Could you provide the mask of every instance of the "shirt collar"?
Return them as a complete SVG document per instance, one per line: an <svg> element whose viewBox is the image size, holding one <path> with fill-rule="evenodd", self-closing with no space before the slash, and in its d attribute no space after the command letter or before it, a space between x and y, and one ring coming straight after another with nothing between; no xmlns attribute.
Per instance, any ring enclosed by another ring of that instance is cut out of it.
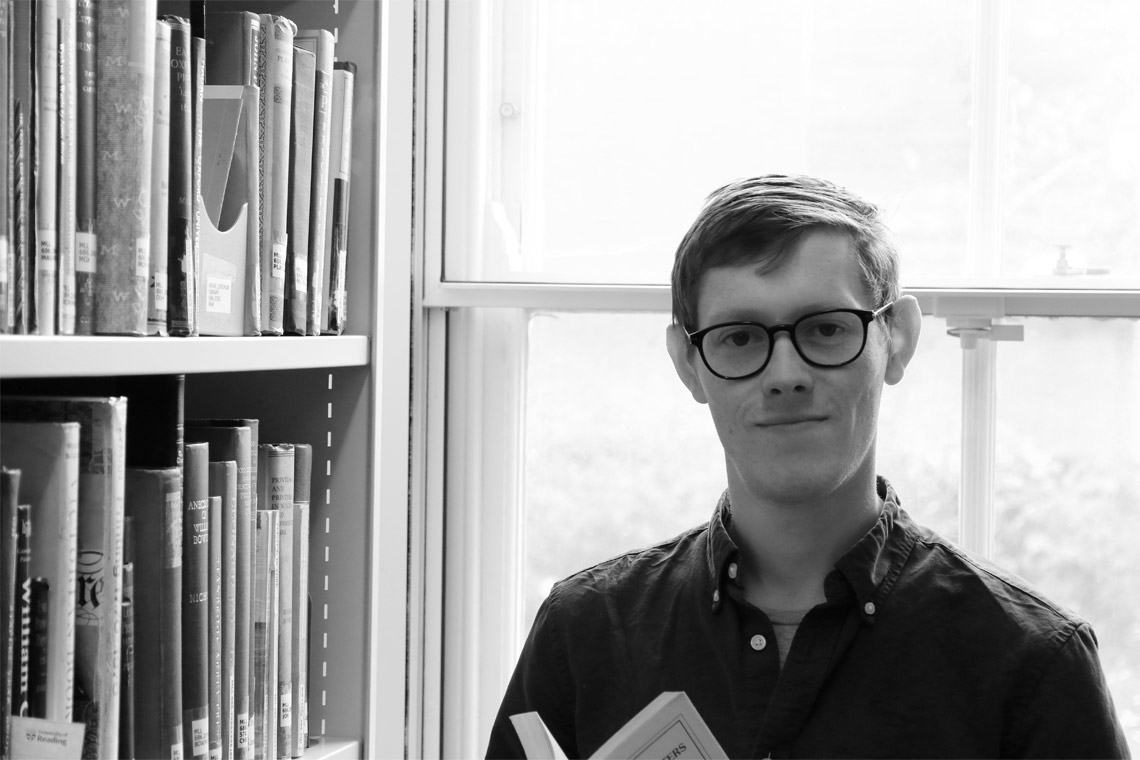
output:
<svg viewBox="0 0 1140 760"><path fill-rule="evenodd" d="M830 601L853 595L865 621L871 622L889 595L918 537L917 527L900 505L897 494L885 478L878 477L876 491L885 504L872 528L836 563L835 570L825 579L825 594ZM726 584L737 582L729 567L738 561L740 551L727 530L731 520L731 507L727 490L721 495L709 524L707 539L709 594L713 613L720 609L726 595Z"/></svg>

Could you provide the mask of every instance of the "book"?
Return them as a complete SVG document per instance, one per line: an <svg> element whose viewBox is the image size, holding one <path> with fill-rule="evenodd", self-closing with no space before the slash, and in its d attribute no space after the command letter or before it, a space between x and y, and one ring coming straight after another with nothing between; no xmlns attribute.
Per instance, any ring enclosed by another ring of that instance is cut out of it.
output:
<svg viewBox="0 0 1140 760"><path fill-rule="evenodd" d="M289 151L289 185L287 215L287 239L283 331L287 334L305 335L307 330L309 228L311 209L310 195L312 178L313 132L316 57L314 53L295 46L293 52L293 75L291 121L291 137Z"/></svg>
<svg viewBox="0 0 1140 760"><path fill-rule="evenodd" d="M643 758L678 760L725 758L726 754L684 691L666 691L650 702L589 757L599 760L637 760ZM552 736L537 712L527 712L510 716L527 756L532 760L540 758L565 758L566 754Z"/></svg>
<svg viewBox="0 0 1140 760"><path fill-rule="evenodd" d="M34 7L31 2L14 2L11 8L10 36L12 55L11 76L13 160L13 273L8 318L14 333L27 334L31 328L31 281L35 275L32 247L35 235L32 229L34 221L32 200L35 196L35 185L31 162L32 116L34 109L34 52L35 48Z"/></svg>
<svg viewBox="0 0 1140 760"><path fill-rule="evenodd" d="M183 483L182 646L184 758L207 758L209 753L209 548L208 443L189 442L184 447Z"/></svg>
<svg viewBox="0 0 1140 760"><path fill-rule="evenodd" d="M35 30L36 36L35 61L35 120L36 130L32 158L36 179L35 209L35 244L34 333L42 335L56 334L56 296L58 285L58 236L57 219L59 156L59 22L57 0L38 0L35 4Z"/></svg>
<svg viewBox="0 0 1140 760"><path fill-rule="evenodd" d="M194 159L193 84L191 74L191 36L189 20L180 16L168 15L163 18L171 27L171 63L169 187L167 244L168 248L168 324L171 336L188 336L194 333L196 326L194 321L193 284L196 275L193 242L193 218L195 205L193 194Z"/></svg>
<svg viewBox="0 0 1140 760"><path fill-rule="evenodd" d="M245 290L244 334L261 335L261 251L262 221L260 163L262 132L259 79L261 46L260 16L248 11L215 11L217 4L209 4L205 15L206 81L207 85L236 85L258 87L258 97L252 110L247 103L243 110L242 120L245 125L235 147L222 218L232 220L238 218L241 206L246 205L247 230Z"/></svg>
<svg viewBox="0 0 1140 760"><path fill-rule="evenodd" d="M19 469L0 468L0 757L10 757L8 723L12 714L13 688L13 675L17 662L16 655L16 643L19 637L16 571L20 530L18 521Z"/></svg>
<svg viewBox="0 0 1140 760"><path fill-rule="evenodd" d="M234 570L234 661L233 670L234 688L233 703L234 721L233 744L235 757L244 758L249 749L250 691L250 671L252 608L252 536L254 525L253 489L251 456L256 446L256 420L191 420L186 423L186 438L190 441L202 441L208 443L211 458L216 462L234 461L236 465L236 496ZM252 431L249 424L233 424L252 421Z"/></svg>
<svg viewBox="0 0 1140 760"><path fill-rule="evenodd" d="M216 527L211 513L211 539L217 538L218 581L214 586L218 629L216 633L219 650L217 661L219 684L219 747L222 758L233 758L235 714L235 665L237 572L238 466L236 460L218 461L211 445L210 496L218 498L221 504Z"/></svg>
<svg viewBox="0 0 1140 760"><path fill-rule="evenodd" d="M4 147L0 152L0 333L12 332L13 327L8 318L14 261L12 256L11 237L13 211L12 198L14 179L12 171L13 149L10 62L10 45L11 3L6 0L0 2L0 96L0 142ZM2 716L9 713L1 713L0 721L7 722Z"/></svg>
<svg viewBox="0 0 1140 760"><path fill-rule="evenodd" d="M30 571L30 551L31 533L30 504L17 502L16 510L17 536L14 586L15 602L15 615L11 683L11 715L30 716L30 645L32 622L31 580Z"/></svg>
<svg viewBox="0 0 1140 760"><path fill-rule="evenodd" d="M308 592L310 508L312 461L312 445L298 442L294 447L293 542L292 549L292 642L290 666L294 698L292 724L288 737L287 754L295 758L301 757L308 745L307 663L308 643Z"/></svg>
<svg viewBox="0 0 1140 760"><path fill-rule="evenodd" d="M74 618L75 684L93 706L74 718L84 717L98 757L118 757L118 743L122 578L127 399L123 397L5 396L0 402L0 414L5 421L78 422L79 426L78 524L76 566L77 579Z"/></svg>
<svg viewBox="0 0 1140 760"><path fill-rule="evenodd" d="M51 656L51 638L58 635L54 632L53 605L58 607L58 600L53 600L50 580L40 575L30 578L31 633L29 649L28 717L71 722L71 718L49 718L58 699L53 692L57 690L50 681L53 677L49 664Z"/></svg>
<svg viewBox="0 0 1140 760"><path fill-rule="evenodd" d="M223 692L222 607L222 496L210 494L208 498L208 576L209 594L208 627L208 690L209 736L208 755L211 760L220 760L222 756Z"/></svg>
<svg viewBox="0 0 1140 760"><path fill-rule="evenodd" d="M309 239L308 296L306 332L313 335L320 335L320 318L323 302L323 274L326 258L326 225L328 197L332 83L335 44L332 32L325 29L300 29L295 38L295 45L313 53L315 57L313 121L313 151L311 175Z"/></svg>
<svg viewBox="0 0 1140 760"><path fill-rule="evenodd" d="M77 186L77 108L79 83L77 73L77 0L58 0L58 129L57 204L57 254L56 333L66 335L76 334L76 268Z"/></svg>
<svg viewBox="0 0 1140 760"><path fill-rule="evenodd" d="M151 468L128 467L126 475L126 511L133 524L135 573L140 580L134 591L136 631L134 652L136 704L142 706L135 714L135 751L138 758L181 758L183 741L181 639L182 617L182 476L179 467Z"/></svg>
<svg viewBox="0 0 1140 760"><path fill-rule="evenodd" d="M171 48L172 32L170 24L161 18L154 21L156 43L153 106L153 132L150 219L151 251L148 287L147 335L168 336L169 281L168 228L171 109Z"/></svg>
<svg viewBox="0 0 1140 760"><path fill-rule="evenodd" d="M254 631L252 647L252 679L254 688L252 734L255 760L273 760L277 759L276 732L278 652L279 553L280 543L279 510L258 510L256 514L256 528L254 552Z"/></svg>
<svg viewBox="0 0 1140 760"><path fill-rule="evenodd" d="M275 745L284 750L288 747L292 723L293 704L292 685L292 620L293 538L295 454L294 444L260 444L259 449L258 478L258 501L261 510L271 510L280 513L277 520L280 533L278 545L278 586L276 660L277 700L271 705L275 715L270 729L276 733Z"/></svg>
<svg viewBox="0 0 1140 760"><path fill-rule="evenodd" d="M94 332L94 277L96 262L95 218L96 214L96 38L95 16L97 11L94 0L76 0L76 66L77 82L76 121L76 222L75 248L76 302L76 334L89 335Z"/></svg>
<svg viewBox="0 0 1140 760"><path fill-rule="evenodd" d="M192 245L195 277L191 278L192 293L191 300L194 327L191 334L200 335L202 309L202 297L200 284L202 277L202 223L200 210L197 203L201 190L202 123L205 77L205 41L199 34L191 37L191 92L193 139L192 164L191 203L193 209L192 222Z"/></svg>
<svg viewBox="0 0 1140 760"><path fill-rule="evenodd" d="M1 465L21 470L21 499L30 505L31 536L29 573L32 578L43 578L50 588L47 622L45 711L32 716L64 721L72 721L73 687L75 672L75 636L78 530L80 424L76 422L20 422L0 421L0 437L4 442ZM32 666L38 665L33 654ZM33 704L35 683L33 678Z"/></svg>
<svg viewBox="0 0 1140 760"><path fill-rule="evenodd" d="M95 278L95 334L145 335L146 330L150 248L150 190L153 137L152 110L154 75L156 0L100 0L96 6L97 103L96 206L96 235L98 242Z"/></svg>
<svg viewBox="0 0 1140 760"><path fill-rule="evenodd" d="M346 289L347 255L349 220L349 195L351 175L353 106L356 68L354 62L334 62L330 140L330 182L328 206L332 217L327 222L326 245L328 260L322 277L324 298L320 334L340 335L346 326L347 293Z"/></svg>
<svg viewBox="0 0 1140 760"><path fill-rule="evenodd" d="M136 757L135 735L134 644L134 556L133 519L125 516L123 536L124 553L122 570L123 580L123 595L120 614L122 625L120 643L121 658L120 673L119 732L119 757L131 759Z"/></svg>
<svg viewBox="0 0 1140 760"><path fill-rule="evenodd" d="M282 335L283 325L287 242L289 175L289 156L293 55L293 42L297 27L289 18L268 14L261 14L261 27L264 67L260 70L262 135L261 164L261 209L262 213L261 262L261 328L264 335Z"/></svg>

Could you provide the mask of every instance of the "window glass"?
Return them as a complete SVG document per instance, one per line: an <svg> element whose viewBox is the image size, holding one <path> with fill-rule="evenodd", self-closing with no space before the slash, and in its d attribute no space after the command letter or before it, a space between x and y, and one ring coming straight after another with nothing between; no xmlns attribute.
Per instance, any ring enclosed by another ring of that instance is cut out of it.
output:
<svg viewBox="0 0 1140 760"><path fill-rule="evenodd" d="M999 343L998 364L995 560L1090 622L1096 631L1108 682L1135 755L1140 748L1140 610L1135 603L1136 579L1140 577L1140 510L1140 398L1140 323L1134 320L1026 320L1024 343Z"/></svg>
<svg viewBox="0 0 1140 760"><path fill-rule="evenodd" d="M525 591L524 634L554 581L618 554L661 541L708 521L726 484L723 453L706 406L696 403L677 377L666 350L664 334L670 319L665 314L540 313L531 318L527 364L523 584ZM928 318L916 357L902 383L885 390L880 415L879 469L897 489L904 506L919 521L952 539L957 533L957 504L960 354L957 341L946 337L942 321Z"/></svg>

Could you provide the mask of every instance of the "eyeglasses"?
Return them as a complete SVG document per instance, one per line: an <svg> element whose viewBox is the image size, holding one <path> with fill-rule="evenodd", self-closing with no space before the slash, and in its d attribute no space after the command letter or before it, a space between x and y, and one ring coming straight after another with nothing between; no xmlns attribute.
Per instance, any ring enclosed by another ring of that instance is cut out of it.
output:
<svg viewBox="0 0 1140 760"><path fill-rule="evenodd" d="M841 367L852 362L860 356L866 344L868 325L894 305L892 301L875 311L855 309L835 309L804 315L792 323L769 326L755 322L733 322L717 324L688 334L690 342L697 347L708 370L722 379L744 379L761 373L770 361L777 332L787 332L795 349L808 365L823 368Z"/></svg>

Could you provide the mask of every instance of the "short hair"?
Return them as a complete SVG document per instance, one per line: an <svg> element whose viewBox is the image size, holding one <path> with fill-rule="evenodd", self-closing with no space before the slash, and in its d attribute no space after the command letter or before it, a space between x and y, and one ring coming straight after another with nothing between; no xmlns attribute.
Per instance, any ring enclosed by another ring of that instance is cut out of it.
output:
<svg viewBox="0 0 1140 760"><path fill-rule="evenodd" d="M711 193L678 247L671 276L673 321L689 331L695 330L700 279L710 268L756 263L766 271L775 270L804 234L819 229L833 229L849 235L874 309L896 300L900 296L898 250L877 206L828 181L807 176L767 175L729 183Z"/></svg>

